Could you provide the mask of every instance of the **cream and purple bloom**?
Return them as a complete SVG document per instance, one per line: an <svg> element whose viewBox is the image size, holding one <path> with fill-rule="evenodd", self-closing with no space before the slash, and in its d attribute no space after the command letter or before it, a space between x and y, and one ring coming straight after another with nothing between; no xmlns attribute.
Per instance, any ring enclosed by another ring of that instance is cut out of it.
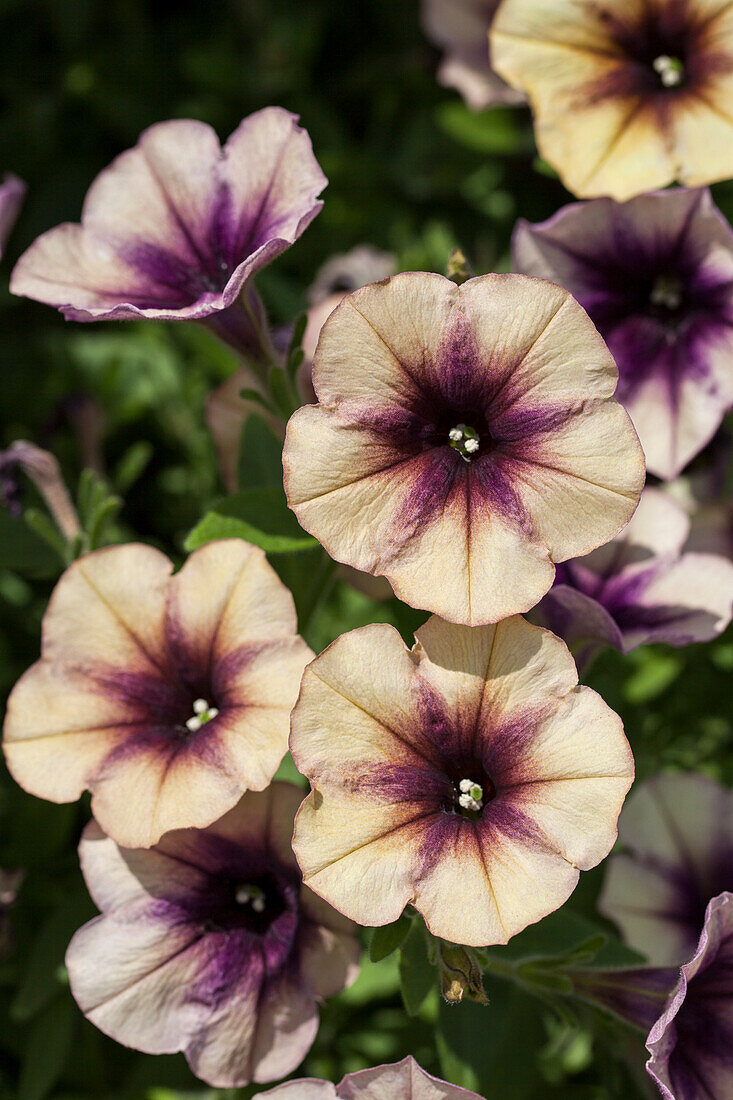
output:
<svg viewBox="0 0 733 1100"><path fill-rule="evenodd" d="M682 552L690 530L690 520L683 508L659 489L646 488L633 518L624 531L611 542L588 555L559 565L555 585L531 614L532 620L554 631L569 645L579 664L586 664L598 650L610 645L626 653L640 645L661 642L678 647L711 639L722 633L733 618L733 562L715 553Z"/></svg>
<svg viewBox="0 0 733 1100"><path fill-rule="evenodd" d="M733 176L733 7L725 0L653 0L502 0L490 33L492 65L505 80L528 95L534 116L536 138L540 154L557 170L568 189L582 198L607 195L621 201L676 181L694 186Z"/></svg>
<svg viewBox="0 0 733 1100"><path fill-rule="evenodd" d="M286 493L301 525L318 538L332 557L362 571L386 577L401 600L456 622L479 626L533 607L552 584L555 563L585 553L608 541L630 520L644 481L643 455L627 413L613 398L618 368L587 315L566 291L550 283L517 275L485 275L457 285L439 275L411 271L363 288L344 298L323 326L313 364L313 384L320 404L299 409L289 420L283 457Z"/></svg>
<svg viewBox="0 0 733 1100"><path fill-rule="evenodd" d="M693 956L710 898L733 887L733 793L715 781L699 774L662 775L646 781L630 796L619 820L619 839L625 850L610 859L598 908L619 927L626 942L656 965L680 964Z"/></svg>
<svg viewBox="0 0 733 1100"><path fill-rule="evenodd" d="M678 983L663 1014L649 1033L646 1044L651 1056L647 1063L647 1070L658 1086L665 1100L724 1100L733 1095L733 892L722 892L708 903L704 918L704 926L692 959L681 967Z"/></svg>
<svg viewBox="0 0 733 1100"><path fill-rule="evenodd" d="M290 711L297 697L302 670L312 654L297 632L293 599L259 549L237 538L209 543L193 553L174 577L170 560L157 549L135 543L111 547L83 556L67 569L53 592L43 620L41 658L19 679L8 700L3 746L9 771L27 792L55 802L70 802L91 789L93 813L106 833L127 847L149 847L170 829L207 826L235 805L245 790L262 790L271 780L287 748Z"/></svg>
<svg viewBox="0 0 733 1100"><path fill-rule="evenodd" d="M422 24L426 36L445 51L438 73L438 79L441 84L457 89L469 107L478 110L497 104L520 104L526 101L524 94L511 87L492 69L489 57L488 34L490 25L499 5L499 0L422 0Z"/></svg>
<svg viewBox="0 0 733 1100"><path fill-rule="evenodd" d="M6 174L0 182L0 258L6 242L20 211L26 191L26 186L23 181L13 174Z"/></svg>
<svg viewBox="0 0 733 1100"><path fill-rule="evenodd" d="M415 647L409 651L394 628L379 623L342 635L307 668L292 719L291 750L298 769L309 778L312 790L297 815L293 844L306 884L342 913L364 925L385 925L397 919L407 904L415 906L434 935L470 947L502 943L563 904L577 884L580 870L596 866L614 844L618 814L633 777L633 758L618 716L590 689L578 686L573 660L561 640L517 616L488 627L462 627L431 617L417 634Z"/></svg>
<svg viewBox="0 0 733 1100"><path fill-rule="evenodd" d="M629 411L643 446L648 470L663 479L673 479L710 440L733 402L733 232L705 189L678 189L641 196L621 205L605 198L566 206L546 222L534 225L520 220L513 238L514 267L519 271L553 281L568 289L588 312L619 366L617 398Z"/></svg>
<svg viewBox="0 0 733 1100"><path fill-rule="evenodd" d="M308 1078L289 1081L262 1094L275 1100L479 1100L477 1094L434 1077L421 1068L412 1056L408 1056L401 1061L347 1074L338 1085L318 1079Z"/></svg>
<svg viewBox="0 0 733 1100"><path fill-rule="evenodd" d="M11 278L11 292L57 307L68 319L77 321L147 319L204 321L239 350L260 352L266 337L260 329L265 322L258 299L247 286L248 279L297 240L323 206L317 197L327 182L315 159L308 134L297 125L297 116L277 107L268 107L244 119L222 148L213 129L200 121L176 120L156 124L143 132L137 145L121 155L95 179L85 198L81 225L66 223L41 235L19 260Z"/></svg>
<svg viewBox="0 0 733 1100"><path fill-rule="evenodd" d="M153 1054L183 1051L195 1074L214 1086L226 1087L275 1080L295 1070L309 1049L319 1028L317 1002L342 990L358 976L360 949L355 927L304 887L290 845L294 816L303 792L292 784L276 782L261 793L247 793L239 804L206 830L184 829L168 833L153 849L122 849L92 821L84 831L79 851L85 881L102 914L77 931L65 956L72 993L84 1014L101 1030L124 1045Z"/></svg>

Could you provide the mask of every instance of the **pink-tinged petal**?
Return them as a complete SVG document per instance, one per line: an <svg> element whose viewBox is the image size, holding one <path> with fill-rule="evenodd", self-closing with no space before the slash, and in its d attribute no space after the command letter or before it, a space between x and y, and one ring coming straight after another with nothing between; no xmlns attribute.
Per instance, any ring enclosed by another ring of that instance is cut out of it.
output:
<svg viewBox="0 0 733 1100"><path fill-rule="evenodd" d="M6 174L0 183L0 257L5 244L19 214L27 189L25 183L20 179L12 174Z"/></svg>
<svg viewBox="0 0 733 1100"><path fill-rule="evenodd" d="M570 204L541 225L518 224L512 241L516 269L558 282L573 294L594 320L619 365L619 398L630 413L640 437L649 470L664 479L672 479L711 438L733 399L732 338L730 325L733 296L733 232L705 189L680 189L643 195L621 205L606 199Z"/></svg>
<svg viewBox="0 0 733 1100"><path fill-rule="evenodd" d="M155 549L133 545L111 547L83 557L68 569L54 591L43 623L42 659L21 679L9 699L4 745L8 765L27 790L59 802L76 798L85 787L92 791L92 809L103 827L120 845L150 847L167 831L188 826L203 828L234 807L245 790L261 790L269 784L287 748L290 712L297 696L302 672L312 653L297 635L294 602L260 550L238 539L211 543L192 554L181 571L171 578L172 563Z"/></svg>
<svg viewBox="0 0 733 1100"><path fill-rule="evenodd" d="M310 1078L289 1081L261 1095L282 1100L358 1100L394 1100L398 1097L402 1100L477 1100L476 1094L462 1088L452 1085L425 1072L411 1056L407 1056L399 1063L382 1065L346 1075L337 1087L328 1082Z"/></svg>
<svg viewBox="0 0 733 1100"><path fill-rule="evenodd" d="M90 1021L120 1042L151 1053L183 1051L195 1073L214 1086L229 1087L286 1076L299 1064L314 1040L318 1024L316 997L340 991L358 972L359 944L352 924L307 894L301 905L302 886L289 842L301 790L289 784L274 783L264 793L250 794L208 830L186 829L169 832L155 848L144 850L121 849L92 821L85 831L80 848L82 870L92 894L104 913L77 932L66 956L72 992Z"/></svg>
<svg viewBox="0 0 733 1100"><path fill-rule="evenodd" d="M647 1071L657 1084L665 1100L692 1100L728 1097L733 1086L733 985L731 978L733 959L733 894L726 891L711 899L706 909L703 927L695 954L681 969L678 982L669 999L666 1009L651 1029L646 1042L650 1057L646 1065Z"/></svg>
<svg viewBox="0 0 733 1100"><path fill-rule="evenodd" d="M244 120L222 150L215 132L204 123L182 119L160 123L144 131L136 147L120 155L92 184L84 204L81 225L62 225L42 235L20 259L11 278L12 292L54 305L74 320L150 318L165 319L202 319L232 306L248 278L294 242L322 207L316 196L327 183L314 158L308 135L296 125L297 117L278 108L266 108Z"/></svg>
<svg viewBox="0 0 733 1100"><path fill-rule="evenodd" d="M633 776L633 760L619 720L593 691L577 687L577 675L565 645L551 635L517 617L493 626L466 629L433 618L421 629L415 649L408 653L394 629L377 624L343 635L307 668L291 725L291 749L298 769L310 779L312 790L298 812L292 845L308 886L345 915L369 926L393 921L409 901L420 911L434 935L473 946L502 942L564 902L576 884L579 870L596 865L614 843L618 813ZM465 782L479 785L479 803L466 805Z"/></svg>
<svg viewBox="0 0 733 1100"><path fill-rule="evenodd" d="M481 625L536 605L554 578L553 561L606 542L630 519L644 478L643 456L626 413L610 399L616 379L615 363L586 315L561 288L520 277L487 275L458 286L438 275L408 272L348 295L324 323L314 362L313 382L320 405L298 410L288 424L283 460L287 498L302 525L317 537L336 560L387 579L399 598L456 622ZM453 435L467 425L475 434L470 451L458 453Z"/></svg>
<svg viewBox="0 0 733 1100"><path fill-rule="evenodd" d="M446 51L438 72L438 79L441 84L456 88L470 107L479 110L494 104L519 104L525 102L525 97L507 84L491 69L488 51L488 33L491 22L498 6L498 0L422 0L422 25L428 38Z"/></svg>
<svg viewBox="0 0 733 1100"><path fill-rule="evenodd" d="M609 646L619 649L623 649L623 639L620 629L609 612L598 601L569 585L556 583L528 616L530 621L551 631L564 640L572 653L579 669L583 669L604 647Z"/></svg>
<svg viewBox="0 0 733 1100"><path fill-rule="evenodd" d="M733 798L728 790L707 777L688 773L679 775L665 775L644 782L629 799L619 821L619 837L627 852L610 859L599 906L604 914L618 925L629 945L643 952L654 965L683 962L694 950L708 899L728 886L733 852Z"/></svg>

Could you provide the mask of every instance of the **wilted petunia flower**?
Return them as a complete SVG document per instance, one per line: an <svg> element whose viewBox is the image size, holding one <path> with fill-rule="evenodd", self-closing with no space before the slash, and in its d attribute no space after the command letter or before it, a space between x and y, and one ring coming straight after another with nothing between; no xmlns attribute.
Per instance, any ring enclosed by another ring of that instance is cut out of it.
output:
<svg viewBox="0 0 733 1100"><path fill-rule="evenodd" d="M642 196L622 205L606 199L568 205L550 219L538 225L520 222L512 240L516 270L555 281L571 292L589 314L610 348L620 370L617 397L630 413L644 449L648 470L662 478L673 479L710 440L733 401L733 232L712 201L709 191L679 189Z"/></svg>
<svg viewBox="0 0 733 1100"><path fill-rule="evenodd" d="M244 119L222 149L213 129L200 121L176 120L154 125L143 133L137 146L119 156L93 183L84 202L81 225L64 224L42 235L18 261L11 279L11 291L57 307L68 319L79 321L137 319L202 320L241 351L260 350L263 341L261 308L255 297L239 298L248 279L301 236L323 205L316 198L327 182L314 157L308 134L297 125L297 117L278 107L268 107Z"/></svg>
<svg viewBox="0 0 733 1100"><path fill-rule="evenodd" d="M396 630L384 624L367 626L340 637L307 668L292 719L291 748L298 769L311 780L312 791L297 815L293 846L307 885L346 915L367 926L393 922L409 902L417 908L434 936L473 946L502 943L563 904L576 885L580 870L597 865L615 841L617 816L633 777L633 759L618 717L593 690L577 686L577 672L566 647L558 639L517 616L488 627L466 628L433 617L419 630L415 647L408 652Z"/></svg>
<svg viewBox="0 0 733 1100"><path fill-rule="evenodd" d="M733 893L723 892L711 900L705 913L704 926L694 956L681 968L679 982L664 1013L651 1030L647 1040L647 1048L651 1055L646 1067L666 1100L724 1100L733 1095Z"/></svg>
<svg viewBox="0 0 733 1100"><path fill-rule="evenodd" d="M26 192L26 185L17 177L12 174L6 174L0 183L0 257L9 235L17 218Z"/></svg>
<svg viewBox="0 0 733 1100"><path fill-rule="evenodd" d="M517 104L526 102L524 94L511 87L492 69L489 58L488 35L490 24L499 5L499 0L422 0L422 23L427 38L446 51L438 72L439 83L457 89L470 108L479 110L494 104Z"/></svg>
<svg viewBox="0 0 733 1100"><path fill-rule="evenodd" d="M682 552L691 526L684 509L659 489L646 488L638 508L627 528L614 540L584 557L559 565L555 584L532 613L533 620L557 633L570 646L580 664L585 664L600 649L609 645L625 652L645 643L662 642L677 646L708 640L723 632L733 617L733 563L717 554Z"/></svg>
<svg viewBox="0 0 733 1100"><path fill-rule="evenodd" d="M412 1057L408 1056L398 1063L383 1065L349 1074L337 1085L313 1078L288 1081L262 1094L275 1100L472 1100L476 1100L477 1094L434 1077L423 1070Z"/></svg>
<svg viewBox="0 0 733 1100"><path fill-rule="evenodd" d="M65 956L72 992L83 1012L97 1027L124 1045L155 1054L183 1051L194 1072L212 1085L225 1087L274 1080L293 1071L311 1046L318 1028L317 999L335 994L356 978L360 949L353 925L303 887L290 845L294 814L303 795L298 787L277 782L261 793L248 793L235 808L206 830L185 829L169 833L151 850L120 849L93 821L85 830L80 847L81 866L90 892L102 914L77 931Z"/></svg>
<svg viewBox="0 0 733 1100"><path fill-rule="evenodd" d="M458 286L439 275L411 272L364 288L346 297L324 323L314 361L313 382L320 404L299 409L288 424L283 460L287 497L302 526L316 536L334 559L387 579L402 600L459 622L481 625L532 607L551 586L555 562L587 552L612 538L629 520L645 479L641 450L626 412L611 398L617 381L616 366L590 320L568 293L552 284L516 275L484 275Z"/></svg>
<svg viewBox="0 0 733 1100"><path fill-rule="evenodd" d="M8 767L18 783L32 794L58 802L74 801L86 787L92 791L92 808L101 825L119 844L148 847L170 829L208 825L232 807L246 789L261 790L269 783L287 749L289 716L310 651L297 634L293 599L259 549L237 538L210 543L193 553L179 573L171 578L172 562L155 548L137 544L110 547L84 556L68 568L53 593L43 621L42 658L23 675L11 693L5 724L4 749Z"/></svg>
<svg viewBox="0 0 733 1100"><path fill-rule="evenodd" d="M627 851L610 859L599 907L604 914L619 926L627 943L657 965L678 964L690 958L695 949L709 899L733 886L733 793L706 776L687 774L658 776L645 782L630 797L619 820L619 838Z"/></svg>
<svg viewBox="0 0 733 1100"><path fill-rule="evenodd" d="M733 176L733 7L719 0L657 0L653 3L623 3L601 0L504 0L491 27L491 55L494 68L511 84L528 94L535 118L536 139L541 155L558 171L569 190L581 196L609 195L620 201L675 181L696 185Z"/></svg>

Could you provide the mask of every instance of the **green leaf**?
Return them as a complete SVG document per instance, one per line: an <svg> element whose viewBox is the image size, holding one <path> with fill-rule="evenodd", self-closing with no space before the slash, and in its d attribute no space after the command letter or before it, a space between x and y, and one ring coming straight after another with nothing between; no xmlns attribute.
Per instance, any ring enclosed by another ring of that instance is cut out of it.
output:
<svg viewBox="0 0 733 1100"><path fill-rule="evenodd" d="M47 1096L62 1073L71 1047L76 1007L68 994L57 998L35 1017L28 1029L21 1067L17 1100L42 1100Z"/></svg>
<svg viewBox="0 0 733 1100"><path fill-rule="evenodd" d="M426 933L422 920L416 919L412 921L412 927L404 940L400 950L399 969L403 1002L408 1015L414 1016L418 1014L431 991L437 986L437 973L428 956Z"/></svg>
<svg viewBox="0 0 733 1100"><path fill-rule="evenodd" d="M456 142L476 152L501 155L525 153L533 148L532 134L521 113L512 108L493 107L482 111L474 111L456 98L439 105L436 114L437 125Z"/></svg>
<svg viewBox="0 0 733 1100"><path fill-rule="evenodd" d="M339 995L339 1000L350 1005L360 1006L376 1001L380 1001L391 998L400 990L400 974L396 955L392 955L375 964L364 958L359 975L354 984Z"/></svg>
<svg viewBox="0 0 733 1100"><path fill-rule="evenodd" d="M283 479L282 464L282 442L260 415L251 415L245 422L241 432L238 473L238 483L240 490L266 486L278 486L282 488Z"/></svg>
<svg viewBox="0 0 733 1100"><path fill-rule="evenodd" d="M85 894L71 896L64 905L53 913L42 926L35 940L25 968L21 984L11 1005L10 1014L14 1020L23 1021L31 1018L51 1001L64 985L63 961L67 946L74 932L94 915L95 910L93 905Z"/></svg>
<svg viewBox="0 0 733 1100"><path fill-rule="evenodd" d="M400 947L410 930L412 923L411 919L403 913L396 921L384 926L375 928L371 936L369 946L369 957L372 962L378 962L390 955Z"/></svg>
<svg viewBox="0 0 733 1100"><path fill-rule="evenodd" d="M57 531L53 551L47 540L29 526L25 518L14 518L4 509L0 507L0 568L8 569L32 578L46 578L58 575L61 569L61 560L56 544L60 537Z"/></svg>
<svg viewBox="0 0 733 1100"><path fill-rule="evenodd" d="M241 538L271 553L291 553L315 548L319 545L314 538L301 530L293 513L288 509L283 491L273 486L244 490L221 501L203 518L189 534L184 543L185 549L190 552L213 540L232 537Z"/></svg>

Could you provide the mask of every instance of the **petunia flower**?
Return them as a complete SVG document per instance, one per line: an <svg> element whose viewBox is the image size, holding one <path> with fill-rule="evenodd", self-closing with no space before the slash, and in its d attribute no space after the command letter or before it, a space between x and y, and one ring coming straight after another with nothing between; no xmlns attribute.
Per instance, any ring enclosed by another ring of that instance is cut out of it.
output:
<svg viewBox="0 0 733 1100"><path fill-rule="evenodd" d="M12 174L6 174L0 182L0 258L6 242L17 218L27 190L24 182Z"/></svg>
<svg viewBox="0 0 733 1100"><path fill-rule="evenodd" d="M614 540L586 556L559 565L555 585L532 613L532 620L556 632L570 646L580 664L586 664L599 649L610 646L626 652L644 643L663 642L677 647L714 638L728 626L733 616L733 562L717 554L683 551L691 524L683 508L659 489L646 488L638 508L627 528Z"/></svg>
<svg viewBox="0 0 733 1100"><path fill-rule="evenodd" d="M620 369L617 396L630 413L644 449L648 470L663 479L673 479L710 440L733 402L733 231L715 206L708 189L679 189L641 196L621 205L607 199L568 205L544 223L533 225L521 220L512 239L515 269L553 281L568 289L590 315L609 347Z"/></svg>
<svg viewBox="0 0 733 1100"><path fill-rule="evenodd" d="M92 809L103 829L121 845L149 847L170 829L207 826L232 807L246 789L261 790L269 783L287 748L289 716L310 651L297 634L293 599L258 549L239 539L211 542L192 554L180 572L171 578L172 564L160 551L137 543L111 547L84 556L69 567L55 588L43 620L42 658L23 675L9 696L3 749L12 775L31 794L57 802L73 801L86 789L92 790Z"/></svg>
<svg viewBox="0 0 733 1100"><path fill-rule="evenodd" d="M206 830L184 829L167 834L152 850L122 849L92 821L86 828L80 846L81 865L89 890L102 913L74 935L65 958L72 992L84 1014L102 1031L124 1045L153 1054L183 1051L193 1071L211 1085L226 1087L278 1079L294 1070L310 1048L318 1028L317 1000L336 993L356 979L360 950L354 927L303 886L290 846L293 817L303 793L296 786L277 782L261 793L248 793L235 808Z"/></svg>
<svg viewBox="0 0 733 1100"><path fill-rule="evenodd" d="M422 0L422 23L425 34L435 45L444 49L445 53L438 72L438 79L441 84L457 89L470 108L478 110L497 104L520 104L526 101L524 94L511 87L492 69L489 58L488 37L489 27L499 5L499 0Z"/></svg>
<svg viewBox="0 0 733 1100"><path fill-rule="evenodd" d="M396 630L381 623L343 634L307 668L292 719L291 750L297 766L313 787L297 815L293 846L307 885L347 916L367 926L394 922L409 902L422 914L431 933L454 943L476 946L502 943L563 904L578 883L579 871L597 865L615 841L617 816L633 777L633 759L618 716L590 689L578 686L574 663L562 641L517 616L489 627L460 627L433 617L418 631L416 646L408 652Z"/></svg>
<svg viewBox="0 0 733 1100"><path fill-rule="evenodd" d="M651 1056L647 1063L647 1070L658 1086L665 1100L722 1100L733 1095L733 892L723 892L711 900L706 910L703 929L693 957L681 967L679 981L666 1009L649 1034L646 1044Z"/></svg>
<svg viewBox="0 0 733 1100"><path fill-rule="evenodd" d="M297 125L297 117L278 107L268 107L244 119L222 148L213 129L201 122L181 119L157 124L144 131L137 146L119 156L93 183L84 202L81 225L64 224L41 235L19 260L11 277L11 291L57 307L67 318L75 321L151 319L204 321L242 352L262 350L264 318L257 297L245 286L250 277L296 241L323 206L316 198L327 182L314 157L308 134Z"/></svg>
<svg viewBox="0 0 733 1100"><path fill-rule="evenodd" d="M477 1100L477 1094L434 1077L421 1068L414 1058L408 1056L401 1061L347 1074L337 1086L327 1081L310 1078L288 1081L262 1094L275 1100L398 1100Z"/></svg>
<svg viewBox="0 0 733 1100"><path fill-rule="evenodd" d="M599 909L619 927L627 943L658 965L679 964L693 956L709 899L733 886L733 794L710 778L690 773L655 777L642 784L629 799L619 820L619 838L626 851L609 859Z"/></svg>
<svg viewBox="0 0 733 1100"><path fill-rule="evenodd" d="M644 480L643 458L628 415L612 398L617 379L616 366L588 317L566 291L545 282L514 275L484 275L458 286L439 275L412 272L363 288L346 297L324 324L314 360L313 382L320 404L299 409L290 419L282 460L289 503L303 527L318 538L332 557L365 572L385 576L401 600L458 622L481 625L533 607L553 582L555 562L585 553L611 539L630 519Z"/></svg>
<svg viewBox="0 0 733 1100"><path fill-rule="evenodd" d="M596 0L503 0L491 28L491 64L505 80L528 95L534 116L539 153L555 168L570 191L582 197L608 195L620 201L673 182L696 185L733 176L733 8L724 0L657 0L653 3Z"/></svg>

